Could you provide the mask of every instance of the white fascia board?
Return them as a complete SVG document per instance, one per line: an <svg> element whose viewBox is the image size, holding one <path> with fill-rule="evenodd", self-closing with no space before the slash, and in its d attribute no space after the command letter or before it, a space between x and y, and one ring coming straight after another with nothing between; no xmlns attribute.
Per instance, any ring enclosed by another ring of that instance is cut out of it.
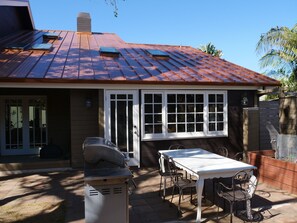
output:
<svg viewBox="0 0 297 223"><path fill-rule="evenodd" d="M31 9L30 5L29 0L4 0L0 1L0 6L8 6L23 7L27 7L28 9L28 10L30 17L33 29L35 29L35 26L33 18Z"/></svg>
<svg viewBox="0 0 297 223"><path fill-rule="evenodd" d="M29 0L4 0L0 1L0 6L28 6L29 8Z"/></svg>
<svg viewBox="0 0 297 223"><path fill-rule="evenodd" d="M0 88L35 88L58 89L98 89L115 90L113 89L122 90L156 90L164 89L183 90L191 89L202 90L257 90L261 90L264 88L260 86L227 86L221 85L223 86L217 85L153 85L143 84L145 85L137 84L100 84L96 83L92 84L77 83L79 84L71 83L67 84L63 83L26 83L6 82L0 83Z"/></svg>

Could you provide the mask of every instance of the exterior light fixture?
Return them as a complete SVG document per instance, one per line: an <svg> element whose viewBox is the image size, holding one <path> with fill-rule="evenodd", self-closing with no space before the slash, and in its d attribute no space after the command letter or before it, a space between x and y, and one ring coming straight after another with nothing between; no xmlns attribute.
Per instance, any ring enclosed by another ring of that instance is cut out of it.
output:
<svg viewBox="0 0 297 223"><path fill-rule="evenodd" d="M243 106L247 106L248 104L248 99L245 95L244 97L242 97L241 103Z"/></svg>

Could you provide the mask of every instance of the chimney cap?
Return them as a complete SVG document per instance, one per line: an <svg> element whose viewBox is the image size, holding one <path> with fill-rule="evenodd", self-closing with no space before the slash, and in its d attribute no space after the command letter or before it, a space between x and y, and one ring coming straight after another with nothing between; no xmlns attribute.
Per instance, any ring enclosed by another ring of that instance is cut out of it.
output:
<svg viewBox="0 0 297 223"><path fill-rule="evenodd" d="M90 13L85 12L81 12L77 14L79 15L76 17L81 18L86 18L91 19L90 14Z"/></svg>

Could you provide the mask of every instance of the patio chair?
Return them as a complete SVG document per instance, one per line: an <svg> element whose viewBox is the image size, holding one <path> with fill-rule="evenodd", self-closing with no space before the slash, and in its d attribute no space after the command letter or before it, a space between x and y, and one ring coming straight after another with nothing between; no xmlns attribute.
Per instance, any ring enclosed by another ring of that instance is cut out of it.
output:
<svg viewBox="0 0 297 223"><path fill-rule="evenodd" d="M232 223L233 209L233 205L237 202L246 201L246 211L247 219L251 221L253 217L251 212L251 208L250 201L254 194L257 186L257 178L253 175L252 174L250 170L246 171L240 171L235 174L232 178L232 182L231 186L227 186L221 182L218 182L216 186L217 195L230 203L230 222ZM219 210L219 205L218 207L218 212Z"/></svg>
<svg viewBox="0 0 297 223"><path fill-rule="evenodd" d="M178 170L173 159L171 158L170 157L167 163L168 165L169 173L171 174L171 178L173 183L172 195L171 199L171 203L172 203L174 196L174 189L177 188L178 188L179 195L178 208L178 215L181 216L182 214L180 206L181 200L182 195L183 197L183 191L188 188L190 188L191 190L191 194L190 201L192 204L192 189L194 188L196 188L196 181L189 179L184 178L182 175L178 175Z"/></svg>
<svg viewBox="0 0 297 223"><path fill-rule="evenodd" d="M159 167L160 181L159 190L159 194L165 201L166 193L167 179L172 179L172 176L176 176L180 175L181 177L182 173L169 173L168 166L167 161L168 163L168 159L165 159L164 162L165 171L162 171L161 157L159 157ZM163 190L163 194L162 192Z"/></svg>
<svg viewBox="0 0 297 223"><path fill-rule="evenodd" d="M214 153L215 153L222 156L227 157L228 157L228 149L225 147L216 147L218 148L214 149Z"/></svg>
<svg viewBox="0 0 297 223"><path fill-rule="evenodd" d="M183 149L185 148L183 145L179 144L172 144L174 145L170 145L168 149L169 150Z"/></svg>
<svg viewBox="0 0 297 223"><path fill-rule="evenodd" d="M228 150L227 148L222 146L223 147L219 147L215 148L213 152L219 155L226 157L228 157ZM214 195L216 194L215 191L215 186L219 181L219 179L218 178L214 178L213 180L212 178L213 187L213 197L212 201L214 204L215 200L215 196ZM220 180L222 180L221 178Z"/></svg>
<svg viewBox="0 0 297 223"><path fill-rule="evenodd" d="M241 161L246 163L250 163L250 161L248 155L247 156L246 152L242 151L244 152L238 152L229 158L234 159L238 161Z"/></svg>

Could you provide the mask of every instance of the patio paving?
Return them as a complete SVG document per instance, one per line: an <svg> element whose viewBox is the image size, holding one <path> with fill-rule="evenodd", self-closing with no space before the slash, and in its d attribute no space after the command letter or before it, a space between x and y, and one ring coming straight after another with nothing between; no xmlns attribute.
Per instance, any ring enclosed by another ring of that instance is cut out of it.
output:
<svg viewBox="0 0 297 223"><path fill-rule="evenodd" d="M34 223L32 222L52 223L69 222L76 223L84 222L84 218L83 171L79 170L73 170L61 172L49 172L33 173L4 176L0 176L0 222L15 222ZM189 195L185 194L182 205L183 217L177 218L177 204L178 196L175 196L173 205L169 201L171 189L164 202L159 195L159 179L158 170L148 168L144 169L134 170L134 179L137 185L130 198L129 213L130 219L130 223L163 222L169 223L178 222L194 222L196 215L196 207L189 202ZM253 210L260 212L264 217L262 222L290 223L296 222L297 216L297 196L272 188L267 185L259 183L256 194L252 201ZM217 222L217 206L211 204L211 202L207 202L203 207L202 217L207 218L205 222ZM219 222L229 222L229 215L226 216L220 209ZM211 182L208 182L206 188L206 194L211 194L212 189L210 188ZM234 222L244 222L235 217Z"/></svg>

